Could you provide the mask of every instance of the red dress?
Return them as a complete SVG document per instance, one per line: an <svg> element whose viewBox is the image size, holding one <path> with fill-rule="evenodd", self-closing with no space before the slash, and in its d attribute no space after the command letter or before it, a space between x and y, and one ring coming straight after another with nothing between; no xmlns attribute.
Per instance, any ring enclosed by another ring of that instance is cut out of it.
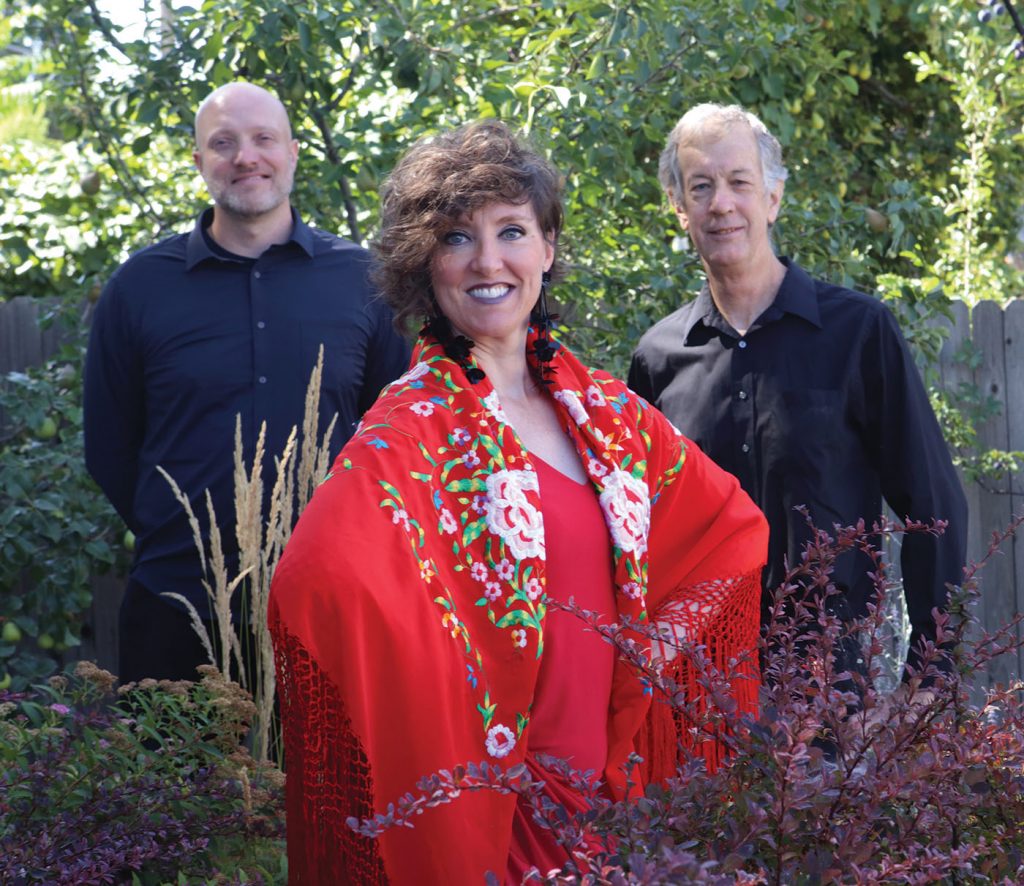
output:
<svg viewBox="0 0 1024 886"><path fill-rule="evenodd" d="M572 812L585 808L584 799L536 762L537 753L567 759L579 771L593 770L599 779L606 765L608 713L616 651L573 614L551 607L548 614L545 654L540 666L531 714L525 761L535 777L546 780L551 796ZM535 456L533 461L538 473L547 544L547 596L562 603L574 601L580 608L602 614L604 623L614 621L615 611L612 548L598 499L589 483L578 483ZM532 865L544 873L563 866L567 856L548 830L535 823L530 805L520 799L513 821L507 881L517 886Z"/></svg>

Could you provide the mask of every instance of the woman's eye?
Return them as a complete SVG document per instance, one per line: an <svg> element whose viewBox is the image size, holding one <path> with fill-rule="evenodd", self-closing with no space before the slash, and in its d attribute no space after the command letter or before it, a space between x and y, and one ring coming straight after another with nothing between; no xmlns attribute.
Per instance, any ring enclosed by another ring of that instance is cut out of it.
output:
<svg viewBox="0 0 1024 886"><path fill-rule="evenodd" d="M468 241L468 237L464 232L455 230L457 231L451 231L443 236L442 241L445 245L452 246L456 246L461 245Z"/></svg>
<svg viewBox="0 0 1024 886"><path fill-rule="evenodd" d="M526 234L525 233L524 229L518 226L513 225L502 230L501 237L508 240L518 239Z"/></svg>

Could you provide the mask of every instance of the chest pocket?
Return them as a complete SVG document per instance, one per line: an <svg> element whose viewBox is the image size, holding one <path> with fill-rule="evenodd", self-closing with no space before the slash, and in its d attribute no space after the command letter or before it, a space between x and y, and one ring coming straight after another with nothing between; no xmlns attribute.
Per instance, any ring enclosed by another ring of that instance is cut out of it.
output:
<svg viewBox="0 0 1024 886"><path fill-rule="evenodd" d="M785 474L801 485L825 482L833 470L841 470L840 458L844 411L840 392L836 390L814 389L782 391L770 402L762 420L764 445L763 454L768 471Z"/></svg>

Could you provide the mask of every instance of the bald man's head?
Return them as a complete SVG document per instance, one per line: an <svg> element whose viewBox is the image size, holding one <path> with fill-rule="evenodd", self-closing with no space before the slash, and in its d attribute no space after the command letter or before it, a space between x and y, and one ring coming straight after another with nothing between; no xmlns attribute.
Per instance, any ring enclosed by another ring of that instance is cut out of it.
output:
<svg viewBox="0 0 1024 886"><path fill-rule="evenodd" d="M258 103L263 103L267 109L274 108L279 116L279 122L283 122L288 138L292 138L290 124L285 107L278 97L262 87L243 81L237 81L217 88L205 98L196 111L194 126L194 135L197 147L199 145L202 120L207 110L235 99L243 101L248 100Z"/></svg>
<svg viewBox="0 0 1024 886"><path fill-rule="evenodd" d="M249 83L235 82L218 88L206 98L197 111L195 122L195 163L206 183L218 211L240 219L252 220L276 213L282 217L290 213L288 198L293 185L298 146L292 135L286 111L280 100L265 89Z"/></svg>

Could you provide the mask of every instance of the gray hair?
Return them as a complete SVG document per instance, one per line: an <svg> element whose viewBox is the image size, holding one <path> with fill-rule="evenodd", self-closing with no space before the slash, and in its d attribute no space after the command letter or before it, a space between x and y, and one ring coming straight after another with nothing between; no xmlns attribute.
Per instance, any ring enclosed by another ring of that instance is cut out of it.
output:
<svg viewBox="0 0 1024 886"><path fill-rule="evenodd" d="M678 155L680 147L694 142L706 135L723 134L732 126L739 124L748 126L754 134L758 148L765 188L770 191L788 178L788 172L782 161L781 145L778 140L755 114L737 105L725 105L714 103L703 103L693 107L682 116L670 134L665 148L660 156L658 174L659 180L668 197L674 202L682 196L683 182L683 170L679 168Z"/></svg>

